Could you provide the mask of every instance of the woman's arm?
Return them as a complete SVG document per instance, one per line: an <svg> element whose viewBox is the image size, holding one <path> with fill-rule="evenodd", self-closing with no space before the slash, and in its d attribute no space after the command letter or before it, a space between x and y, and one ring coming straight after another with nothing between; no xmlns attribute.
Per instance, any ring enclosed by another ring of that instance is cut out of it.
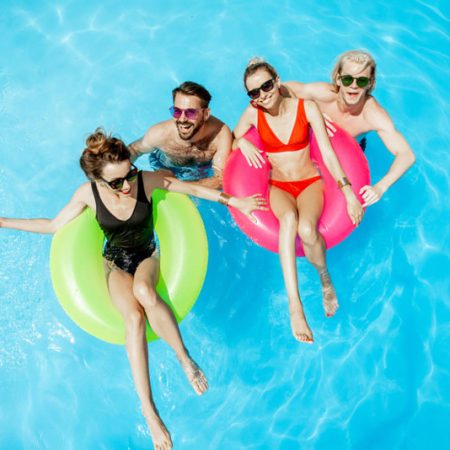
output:
<svg viewBox="0 0 450 450"><path fill-rule="evenodd" d="M223 192L193 183L184 182L172 177L167 176L162 172L144 172L144 183L151 183L153 189L156 188L164 189L172 192L176 192L186 194L216 202L239 209L243 213L252 221L257 221L251 213L256 210L268 210L266 201L259 193L252 196L240 198L231 196Z"/></svg>
<svg viewBox="0 0 450 450"><path fill-rule="evenodd" d="M260 169L265 162L265 161L262 155L262 151L246 140L243 137L252 126L256 126L257 116L257 111L252 105L246 108L233 132L235 139L233 143L233 148L239 148L250 166L254 166Z"/></svg>
<svg viewBox="0 0 450 450"><path fill-rule="evenodd" d="M346 176L332 147L326 131L322 116L316 104L312 101L305 101L305 109L306 115L315 135L324 163L336 182L343 180ZM345 197L347 204L347 211L354 225L358 225L361 221L363 216L363 210L361 205L355 196L349 184L345 184L341 189Z"/></svg>
<svg viewBox="0 0 450 450"><path fill-rule="evenodd" d="M0 228L7 228L30 232L41 233L54 233L64 225L80 215L87 205L86 200L87 191L86 187L90 185L87 183L77 190L67 205L52 219L26 219L0 218Z"/></svg>

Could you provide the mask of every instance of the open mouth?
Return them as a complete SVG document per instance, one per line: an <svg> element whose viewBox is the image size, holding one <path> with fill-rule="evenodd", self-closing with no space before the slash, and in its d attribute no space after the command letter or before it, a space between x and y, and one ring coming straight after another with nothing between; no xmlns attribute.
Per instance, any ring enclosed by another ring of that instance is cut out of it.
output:
<svg viewBox="0 0 450 450"><path fill-rule="evenodd" d="M348 98L352 99L356 99L360 94L360 92L348 92L346 93L348 97Z"/></svg>
<svg viewBox="0 0 450 450"><path fill-rule="evenodd" d="M193 127L194 126L190 123L181 123L177 122L177 125L180 132L185 133L189 132Z"/></svg>

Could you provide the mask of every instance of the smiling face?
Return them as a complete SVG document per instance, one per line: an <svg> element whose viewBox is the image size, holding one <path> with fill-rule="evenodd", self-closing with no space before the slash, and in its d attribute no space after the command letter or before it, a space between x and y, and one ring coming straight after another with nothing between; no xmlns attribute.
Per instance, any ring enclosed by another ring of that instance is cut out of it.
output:
<svg viewBox="0 0 450 450"><path fill-rule="evenodd" d="M265 69L261 68L251 75L248 76L245 82L245 84L248 93L254 90L259 90L259 97L251 101L268 110L276 105L280 98L279 89L279 79L277 78L274 80L273 76ZM271 80L275 81L272 88L266 92L263 88L269 85Z"/></svg>
<svg viewBox="0 0 450 450"><path fill-rule="evenodd" d="M124 161L106 163L103 168L100 182L110 190L122 196L130 196L135 188L137 176L132 177L132 167L129 159ZM115 181L122 181L123 183L120 189L115 189L107 182L112 182Z"/></svg>
<svg viewBox="0 0 450 450"><path fill-rule="evenodd" d="M353 106L358 104L359 102L364 101L367 94L373 85L372 73L372 69L366 65L361 64L349 61L346 61L342 66L342 68L337 78L336 83L339 89L338 94L339 98L348 106ZM362 77L366 77L370 79L369 84L365 87L362 88L357 85L356 79L354 79L350 86L344 86L340 78L340 76L350 75L355 78Z"/></svg>
<svg viewBox="0 0 450 450"><path fill-rule="evenodd" d="M183 111L181 115L178 119L174 119L180 138L184 140L188 140L194 137L208 119L210 115L210 109L202 107L202 100L198 97L194 95L186 95L179 92L175 95L174 102L174 107L184 110L189 109L194 109L198 111L197 117L194 119L188 119Z"/></svg>

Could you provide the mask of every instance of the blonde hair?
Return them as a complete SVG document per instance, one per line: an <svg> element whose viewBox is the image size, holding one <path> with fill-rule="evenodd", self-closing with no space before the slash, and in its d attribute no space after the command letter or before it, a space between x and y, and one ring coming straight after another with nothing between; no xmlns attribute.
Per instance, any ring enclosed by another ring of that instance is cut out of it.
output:
<svg viewBox="0 0 450 450"><path fill-rule="evenodd" d="M368 66L371 70L370 76L371 80L370 87L367 92L367 95L371 93L375 86L376 80L376 63L372 56L367 52L360 50L352 50L343 53L339 56L331 74L332 81L335 87L336 93L338 90L337 81L341 73L343 65L347 62L350 62L362 65L364 71Z"/></svg>

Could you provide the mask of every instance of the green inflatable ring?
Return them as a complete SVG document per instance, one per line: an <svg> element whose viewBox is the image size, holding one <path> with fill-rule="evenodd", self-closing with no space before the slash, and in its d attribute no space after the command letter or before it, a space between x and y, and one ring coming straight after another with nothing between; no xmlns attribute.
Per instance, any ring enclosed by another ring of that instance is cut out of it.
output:
<svg viewBox="0 0 450 450"><path fill-rule="evenodd" d="M66 225L54 235L51 246L50 261L51 278L56 295L62 307L75 323L85 331L98 338L111 343L125 344L125 333L123 321L119 313L111 303L103 268L102 255L104 236L91 210L88 209L78 217ZM160 244L160 276L157 286L158 293L172 309L178 322L184 318L193 306L201 290L206 273L208 256L208 245L203 222L193 202L185 195L157 190L152 194L155 230ZM147 324L147 338L149 342L158 338Z"/></svg>

